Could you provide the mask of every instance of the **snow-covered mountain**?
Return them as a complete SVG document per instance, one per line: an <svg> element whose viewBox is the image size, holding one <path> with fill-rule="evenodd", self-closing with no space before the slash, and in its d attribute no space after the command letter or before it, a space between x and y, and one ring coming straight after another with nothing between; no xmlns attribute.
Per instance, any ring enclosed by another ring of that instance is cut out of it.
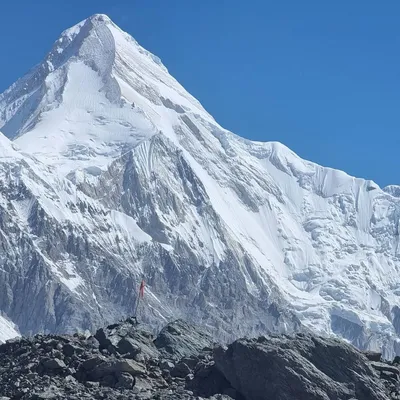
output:
<svg viewBox="0 0 400 400"><path fill-rule="evenodd" d="M399 188L392 186L383 191L374 183L303 160L279 142L262 143L245 140L222 128L204 109L168 72L159 59L144 49L130 36L119 29L106 15L95 15L64 32L43 61L0 96L0 183L0 310L16 324L21 333L89 329L132 312L140 279L145 276L147 284L146 301L141 313L148 322L183 317L208 326L224 338L268 331L290 331L304 329L341 336L362 348L384 348L387 356L400 352L399 339L400 329Z"/></svg>

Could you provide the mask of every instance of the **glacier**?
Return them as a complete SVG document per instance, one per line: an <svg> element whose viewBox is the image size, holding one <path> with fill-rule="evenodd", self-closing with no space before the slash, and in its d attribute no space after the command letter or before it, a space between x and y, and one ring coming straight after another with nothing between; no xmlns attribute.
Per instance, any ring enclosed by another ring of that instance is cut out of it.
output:
<svg viewBox="0 0 400 400"><path fill-rule="evenodd" d="M0 191L0 309L15 326L15 333L70 332L76 329L89 330L132 313L140 280L146 279L146 300L140 311L142 320L158 325L180 317L203 324L222 340L268 332L291 332L305 330L341 337L362 349L382 350L388 358L400 353L400 271L399 244L400 190L397 185L381 189L377 184L302 159L278 142L254 142L240 137L220 126L201 104L172 77L159 58L148 52L104 15L97 14L63 32L43 61L0 95Z"/></svg>

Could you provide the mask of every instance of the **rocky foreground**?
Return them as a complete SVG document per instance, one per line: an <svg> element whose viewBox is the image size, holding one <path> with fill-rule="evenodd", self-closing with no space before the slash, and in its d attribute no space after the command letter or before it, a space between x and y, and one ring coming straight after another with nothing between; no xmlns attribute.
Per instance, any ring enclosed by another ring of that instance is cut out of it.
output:
<svg viewBox="0 0 400 400"><path fill-rule="evenodd" d="M94 336L84 335L37 335L31 338L14 339L0 346L0 400L15 399L197 399L201 398L246 400L271 399L361 399L370 400L400 399L399 370L396 363L383 363L378 353L361 353L350 345L335 339L315 337L303 334L292 337L284 336L271 336L254 339L239 339L227 347L215 345L209 335L182 321L177 321L168 325L155 337L144 327L129 319L123 322L98 330Z"/></svg>

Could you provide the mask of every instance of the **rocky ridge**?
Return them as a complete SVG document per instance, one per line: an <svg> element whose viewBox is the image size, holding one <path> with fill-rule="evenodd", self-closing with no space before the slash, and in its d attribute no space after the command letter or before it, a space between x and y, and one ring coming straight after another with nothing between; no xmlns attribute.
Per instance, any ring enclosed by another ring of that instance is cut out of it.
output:
<svg viewBox="0 0 400 400"><path fill-rule="evenodd" d="M38 399L200 399L205 398L247 400L270 399L354 399L377 400L400 399L398 358L391 363L382 362L380 353L362 353L349 344L333 338L323 338L305 334L273 336L237 340L227 347L215 345L209 335L181 320L169 324L155 337L148 328L129 319L98 330L94 335L37 335L33 337L13 339L0 346L0 396L0 400L17 399L28 400Z"/></svg>

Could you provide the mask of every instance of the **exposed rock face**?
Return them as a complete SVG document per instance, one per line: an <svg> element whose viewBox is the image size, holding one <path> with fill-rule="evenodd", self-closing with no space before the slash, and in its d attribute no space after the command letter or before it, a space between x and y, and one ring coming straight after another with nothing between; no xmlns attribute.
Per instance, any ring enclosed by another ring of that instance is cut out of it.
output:
<svg viewBox="0 0 400 400"><path fill-rule="evenodd" d="M155 338L145 329L129 320L98 330L94 336L76 335L38 335L32 338L13 339L0 346L0 396L0 400L67 399L75 400L88 399L150 399L191 400L205 398L224 400L292 399L329 400L386 400L399 398L399 368L380 361L377 354L364 354L342 341L305 335L264 337L238 340L226 348L216 346L212 351L210 336L180 320L169 325ZM121 345L121 340L133 345L134 351L130 351L130 346Z"/></svg>

